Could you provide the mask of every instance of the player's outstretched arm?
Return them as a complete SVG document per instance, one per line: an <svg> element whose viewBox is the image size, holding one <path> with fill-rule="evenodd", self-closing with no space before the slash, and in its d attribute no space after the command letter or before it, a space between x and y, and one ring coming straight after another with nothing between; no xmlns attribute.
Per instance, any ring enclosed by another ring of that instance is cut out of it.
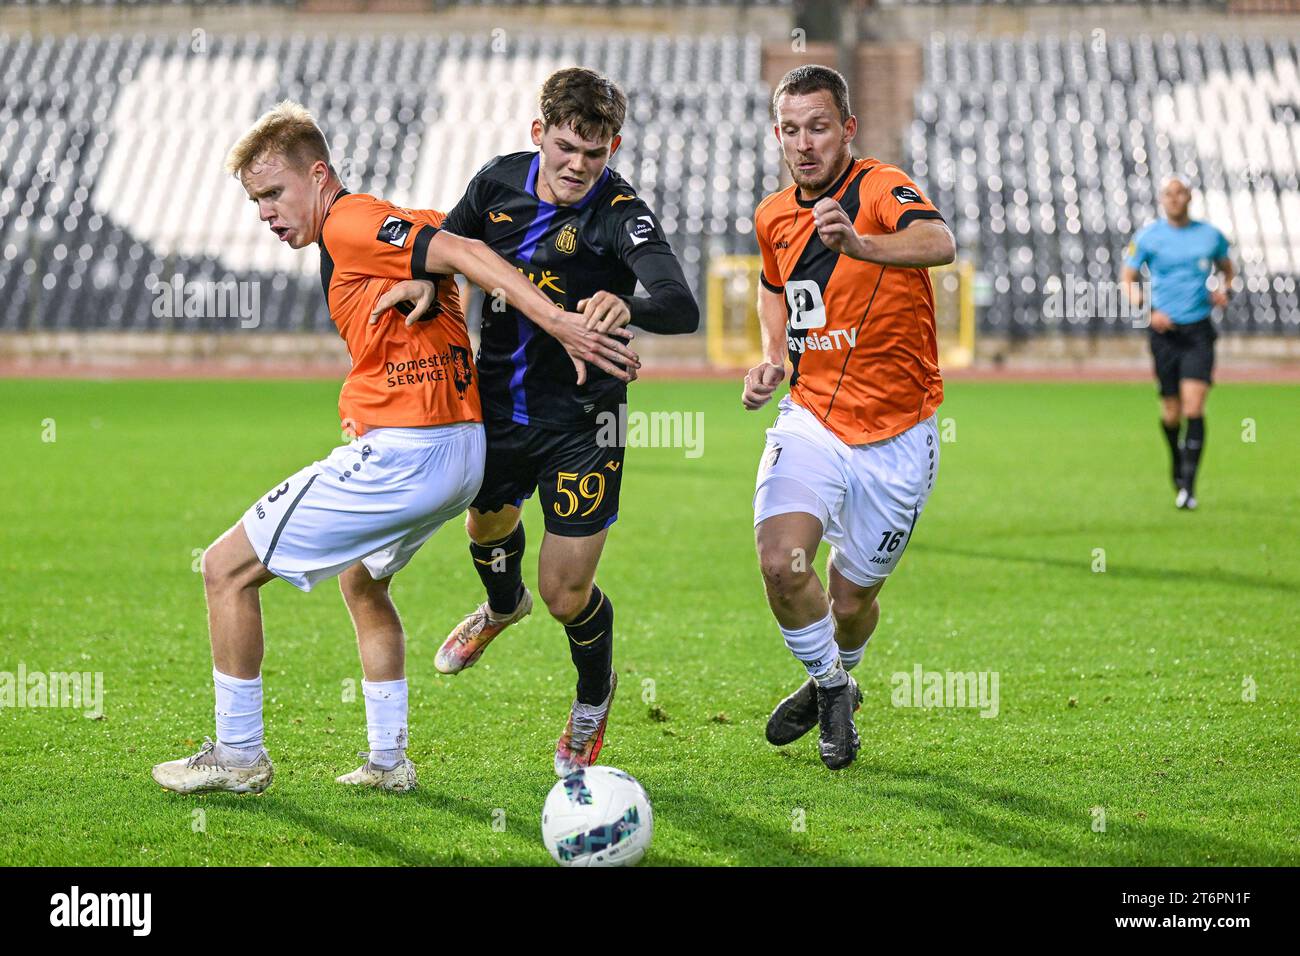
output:
<svg viewBox="0 0 1300 956"><path fill-rule="evenodd" d="M507 303L539 325L549 321L550 316L561 309L516 269L480 241L457 236L445 230L439 230L428 243L425 266L426 271L436 274L460 273L491 295L502 295Z"/></svg>
<svg viewBox="0 0 1300 956"><path fill-rule="evenodd" d="M897 232L881 235L860 235L855 231L853 223L838 202L826 197L814 207L813 213L819 236L824 244L834 251L862 261L889 266L924 268L948 264L954 261L956 254L955 240L947 225L938 219L916 219Z"/></svg>
<svg viewBox="0 0 1300 956"><path fill-rule="evenodd" d="M587 327L603 332L633 324L647 331L659 334L682 334L695 332L699 324L699 308L679 263L672 253L649 250L637 257L632 265L637 281L649 292L647 296L620 296L607 292L601 292L578 303L578 307L585 317Z"/></svg>
<svg viewBox="0 0 1300 956"><path fill-rule="evenodd" d="M783 296L760 286L758 308L763 349L765 360L748 371L745 377L741 403L749 410L756 410L768 402L785 377L786 345L786 320Z"/></svg>
<svg viewBox="0 0 1300 956"><path fill-rule="evenodd" d="M512 266L481 241L464 238L440 229L429 242L424 269L433 274L460 273L492 295L501 294L507 302L560 342L574 362L578 384L585 383L588 362L625 382L635 380L640 358L626 344L634 336L624 328L607 334L586 329L582 315L564 311ZM400 283L376 304L377 309L392 307L396 302L407 301L424 291L417 286Z"/></svg>

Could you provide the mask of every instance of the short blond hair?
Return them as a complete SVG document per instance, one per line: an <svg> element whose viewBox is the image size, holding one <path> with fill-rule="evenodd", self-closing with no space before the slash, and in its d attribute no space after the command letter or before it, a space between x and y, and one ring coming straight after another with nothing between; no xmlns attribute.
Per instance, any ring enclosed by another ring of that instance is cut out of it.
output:
<svg viewBox="0 0 1300 956"><path fill-rule="evenodd" d="M294 169L305 169L317 161L330 162L329 149L323 133L308 110L300 103L284 100L262 115L231 149L225 161L225 171L238 176L252 163L269 155L280 155Z"/></svg>

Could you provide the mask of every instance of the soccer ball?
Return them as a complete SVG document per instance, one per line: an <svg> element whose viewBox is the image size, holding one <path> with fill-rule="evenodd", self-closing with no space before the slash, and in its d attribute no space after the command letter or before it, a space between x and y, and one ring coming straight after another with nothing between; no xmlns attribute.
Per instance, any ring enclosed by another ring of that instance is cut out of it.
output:
<svg viewBox="0 0 1300 956"><path fill-rule="evenodd" d="M651 804L643 787L629 774L607 766L593 766L573 773L556 783L548 795L543 808L541 825L543 841L553 858L562 866L624 866L636 864L644 855L652 840L653 824Z"/></svg>

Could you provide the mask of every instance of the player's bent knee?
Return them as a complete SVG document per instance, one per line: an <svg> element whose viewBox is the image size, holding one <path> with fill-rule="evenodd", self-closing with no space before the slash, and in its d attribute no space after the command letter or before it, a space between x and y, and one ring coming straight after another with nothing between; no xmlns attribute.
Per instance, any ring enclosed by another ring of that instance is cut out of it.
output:
<svg viewBox="0 0 1300 956"><path fill-rule="evenodd" d="M592 590L590 585L586 586L565 584L551 585L540 583L539 588L540 595L551 616L562 623L569 622L585 609L591 597Z"/></svg>
<svg viewBox="0 0 1300 956"><path fill-rule="evenodd" d="M249 588L257 588L270 579L259 562L252 566L244 566L228 564L205 564L203 568L203 577L205 589L209 595L235 592Z"/></svg>
<svg viewBox="0 0 1300 956"><path fill-rule="evenodd" d="M204 550L200 560L200 571L205 589L211 590L215 583L217 573L214 568L210 553L212 546Z"/></svg>
<svg viewBox="0 0 1300 956"><path fill-rule="evenodd" d="M1194 387L1187 390L1187 394L1181 399L1181 407L1188 418L1202 417L1204 411L1206 395L1208 389L1205 385L1198 388Z"/></svg>
<svg viewBox="0 0 1300 956"><path fill-rule="evenodd" d="M878 596L883 585L883 580L868 586L863 586L846 577L833 561L828 566L828 585L827 590L832 612L836 619L842 621L858 620L873 613L879 614Z"/></svg>
<svg viewBox="0 0 1300 956"><path fill-rule="evenodd" d="M777 548L763 549L760 555L760 569L768 592L778 596L795 593L806 584L810 571L806 564L799 560L798 549Z"/></svg>
<svg viewBox="0 0 1300 956"><path fill-rule="evenodd" d="M521 518L517 509L505 507L495 512L479 512L469 508L466 519L466 531L470 538L478 544L490 544L501 540L511 535Z"/></svg>
<svg viewBox="0 0 1300 956"><path fill-rule="evenodd" d="M236 564L232 561L227 540L224 536L211 544L203 553L200 564L200 569L205 589L210 593L236 586Z"/></svg>
<svg viewBox="0 0 1300 956"><path fill-rule="evenodd" d="M209 595L213 595L259 587L274 577L254 552L242 526L237 524L208 547L201 558L200 567L205 589Z"/></svg>
<svg viewBox="0 0 1300 956"><path fill-rule="evenodd" d="M876 602L867 589L855 592L843 591L839 593L832 593L830 603L832 613L837 620L853 620L869 611Z"/></svg>

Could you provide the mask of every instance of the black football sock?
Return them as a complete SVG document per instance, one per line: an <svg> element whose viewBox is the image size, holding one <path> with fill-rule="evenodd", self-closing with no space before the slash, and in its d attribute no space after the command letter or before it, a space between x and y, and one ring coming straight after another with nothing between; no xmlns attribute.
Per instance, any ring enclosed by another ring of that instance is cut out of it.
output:
<svg viewBox="0 0 1300 956"><path fill-rule="evenodd" d="M1176 423L1172 425L1167 424L1162 420L1162 426L1171 452L1173 481L1178 486L1181 482L1181 469L1182 459L1179 436L1181 423Z"/></svg>
<svg viewBox="0 0 1300 956"><path fill-rule="evenodd" d="M1188 417L1187 422L1187 427L1183 445L1183 470L1182 474L1184 485L1190 495L1194 495L1195 485L1200 458L1203 450L1205 438L1205 426L1203 417Z"/></svg>
<svg viewBox="0 0 1300 956"><path fill-rule="evenodd" d="M514 611L522 597L523 587L521 568L525 545L525 532L522 519L511 534L499 541L482 544L471 541L470 551L476 569L487 593L489 607L496 614L504 616Z"/></svg>
<svg viewBox="0 0 1300 956"><path fill-rule="evenodd" d="M577 697L579 702L590 705L601 705L610 694L614 613L612 602L594 585L588 604L573 622L565 625L572 659L578 672Z"/></svg>

